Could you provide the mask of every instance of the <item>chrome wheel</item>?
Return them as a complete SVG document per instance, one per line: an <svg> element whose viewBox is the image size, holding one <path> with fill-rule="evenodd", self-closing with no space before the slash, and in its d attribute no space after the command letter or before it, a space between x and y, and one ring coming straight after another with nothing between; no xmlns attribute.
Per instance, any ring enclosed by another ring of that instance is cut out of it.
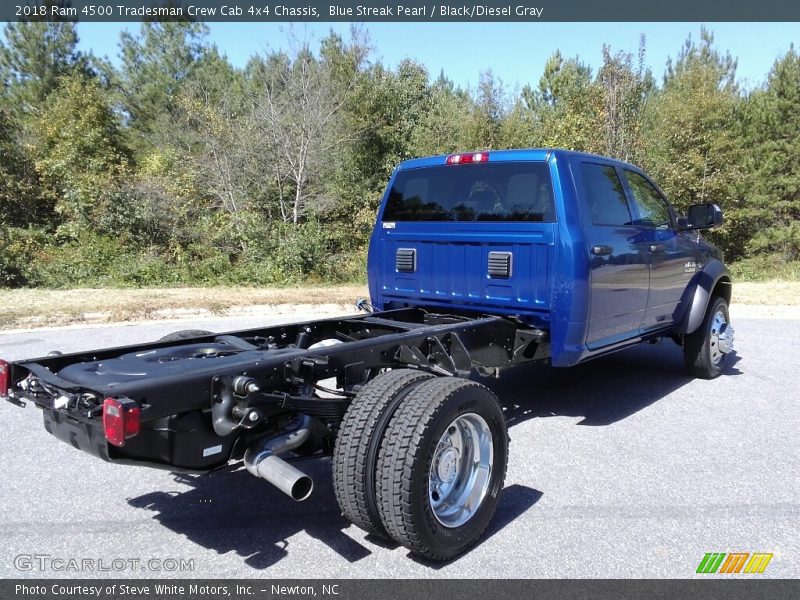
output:
<svg viewBox="0 0 800 600"><path fill-rule="evenodd" d="M710 358L713 365L719 365L725 355L733 349L734 335L733 327L727 321L726 316L722 310L718 310L714 315L711 322L711 330L709 336L709 344Z"/></svg>
<svg viewBox="0 0 800 600"><path fill-rule="evenodd" d="M458 417L448 426L437 444L429 472L429 500L433 514L442 525L452 528L461 526L473 516L480 506L488 490L491 477L493 458L493 441L491 431L486 421L480 416L474 413L467 413Z"/></svg>

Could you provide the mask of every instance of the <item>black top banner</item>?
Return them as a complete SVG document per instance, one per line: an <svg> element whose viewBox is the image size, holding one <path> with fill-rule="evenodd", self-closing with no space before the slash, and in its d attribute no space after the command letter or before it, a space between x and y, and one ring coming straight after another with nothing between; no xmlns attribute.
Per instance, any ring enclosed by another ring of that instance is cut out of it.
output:
<svg viewBox="0 0 800 600"><path fill-rule="evenodd" d="M104 0L3 0L0 4L0 21L34 20L86 22L123 22L185 20L212 22L338 22L540 22L669 22L800 21L800 3L783 0L761 0L757 2L734 2L723 0L672 0L668 2L649 2L645 0L507 0L391 0L384 1L328 0Z"/></svg>

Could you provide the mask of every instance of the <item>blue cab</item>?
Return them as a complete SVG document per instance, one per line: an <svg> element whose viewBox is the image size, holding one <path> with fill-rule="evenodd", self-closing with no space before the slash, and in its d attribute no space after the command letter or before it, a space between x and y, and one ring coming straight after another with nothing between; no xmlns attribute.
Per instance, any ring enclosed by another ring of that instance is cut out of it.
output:
<svg viewBox="0 0 800 600"><path fill-rule="evenodd" d="M557 149L525 149L444 155L405 161L395 169L380 206L368 256L369 289L373 305L378 311L408 307L514 316L549 333L551 364L562 368L643 341L669 336L685 348L687 366L694 375L710 378L721 373L723 360L733 347L733 332L727 308L731 297L731 276L718 249L700 237L699 231L722 224L722 213L716 205L698 204L690 207L687 217L678 216L656 184L639 167L606 157Z"/></svg>

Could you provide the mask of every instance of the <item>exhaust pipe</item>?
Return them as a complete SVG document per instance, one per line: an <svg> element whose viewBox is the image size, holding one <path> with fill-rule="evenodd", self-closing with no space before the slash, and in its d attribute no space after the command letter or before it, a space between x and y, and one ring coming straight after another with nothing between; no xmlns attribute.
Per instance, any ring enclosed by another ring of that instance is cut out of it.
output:
<svg viewBox="0 0 800 600"><path fill-rule="evenodd" d="M245 466L250 473L266 480L296 501L303 501L309 497L313 489L313 479L297 469L282 459L278 455L294 449L300 446L308 440L311 434L311 417L303 414L291 428L275 436L258 441L245 452L244 459Z"/></svg>

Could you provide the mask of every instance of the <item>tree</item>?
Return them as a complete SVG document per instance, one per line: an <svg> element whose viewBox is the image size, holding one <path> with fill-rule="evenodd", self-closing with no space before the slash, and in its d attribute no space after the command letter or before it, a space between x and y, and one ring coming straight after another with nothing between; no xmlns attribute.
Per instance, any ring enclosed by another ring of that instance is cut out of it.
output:
<svg viewBox="0 0 800 600"><path fill-rule="evenodd" d="M30 224L40 224L46 220L49 215L48 207L40 201L37 177L32 163L19 143L19 135L11 119L9 111L0 108L0 225L23 226Z"/></svg>
<svg viewBox="0 0 800 600"><path fill-rule="evenodd" d="M250 209L263 194L264 174L270 167L257 132L251 127L253 121L243 98L234 92L215 95L199 85L183 92L175 103L181 110L181 116L171 129L177 129L171 143L173 147L177 147L183 163L193 165L193 176L202 188L214 201L208 208L221 210L231 215Z"/></svg>
<svg viewBox="0 0 800 600"><path fill-rule="evenodd" d="M109 193L113 190L127 163L126 152L122 143L118 122L105 92L96 80L79 75L63 79L60 85L45 99L42 115L31 124L35 143L33 151L36 169L48 193L54 200L56 210L74 231L93 225L104 203L110 201Z"/></svg>
<svg viewBox="0 0 800 600"><path fill-rule="evenodd" d="M330 170L333 160L344 145L347 135L341 117L342 110L356 83L355 73L346 83L337 79L331 64L316 58L306 44L292 57L285 54L274 54L268 58L267 65L263 71L265 79L263 91L255 100L255 125L263 136L263 147L271 152L269 157L278 191L282 219L297 224L311 202L319 197L319 188L315 192L312 187L325 179L324 174Z"/></svg>
<svg viewBox="0 0 800 600"><path fill-rule="evenodd" d="M577 58L565 60L558 50L547 61L537 90L525 85L522 91L523 100L532 112L540 145L598 152L602 147L602 126L597 108L601 102L597 87L593 84L591 69Z"/></svg>
<svg viewBox="0 0 800 600"><path fill-rule="evenodd" d="M655 87L651 72L644 66L645 42L642 35L638 56L638 61L635 69L632 54L620 52L612 55L609 45L603 45L603 63L597 75L596 83L601 99L599 106L603 137L601 153L634 163L640 163L644 157L644 151L642 135L643 116L646 100Z"/></svg>
<svg viewBox="0 0 800 600"><path fill-rule="evenodd" d="M77 73L90 74L90 57L77 50L78 36L73 22L30 22L8 23L5 27L6 43L0 42L0 80L3 92L3 102L19 116L34 114L51 92L57 88L61 77Z"/></svg>
<svg viewBox="0 0 800 600"><path fill-rule="evenodd" d="M703 27L698 45L689 37L674 63L670 60L665 76L663 89L648 102L645 138L647 142L645 166L680 211L695 203L711 202L719 205L726 211L726 226L709 234L728 254L729 258L741 255L749 224L743 217L741 195L744 159L743 146L736 127L741 100L735 80L736 61L728 54L722 55L713 47L713 35Z"/></svg>
<svg viewBox="0 0 800 600"><path fill-rule="evenodd" d="M120 51L122 63L120 75L120 103L127 116L128 124L134 132L133 146L141 148L145 140L159 131L160 124L180 118L176 100L183 87L205 70L219 68L222 60L214 48L206 45L207 26L200 23L181 21L164 22L143 22L139 34L135 36L126 31L121 34Z"/></svg>
<svg viewBox="0 0 800 600"><path fill-rule="evenodd" d="M499 130L506 111L506 98L502 83L490 69L479 73L479 81L470 103L470 110L466 113L462 113L460 120L465 128L465 141L463 149L486 149L497 148L499 140Z"/></svg>
<svg viewBox="0 0 800 600"><path fill-rule="evenodd" d="M466 120L473 108L470 95L454 88L453 84L441 76L431 88L428 108L421 116L419 122L412 132L412 154L420 156L448 153L486 147L482 143L476 147L471 146L474 140L468 139Z"/></svg>
<svg viewBox="0 0 800 600"><path fill-rule="evenodd" d="M757 252L764 251L781 253L784 260L800 260L800 153L800 58L793 45L785 56L776 61L768 77L766 88L753 94L748 105L746 124L747 133L752 149L750 162L752 182L752 194L749 198L749 205L757 231L749 249Z"/></svg>

